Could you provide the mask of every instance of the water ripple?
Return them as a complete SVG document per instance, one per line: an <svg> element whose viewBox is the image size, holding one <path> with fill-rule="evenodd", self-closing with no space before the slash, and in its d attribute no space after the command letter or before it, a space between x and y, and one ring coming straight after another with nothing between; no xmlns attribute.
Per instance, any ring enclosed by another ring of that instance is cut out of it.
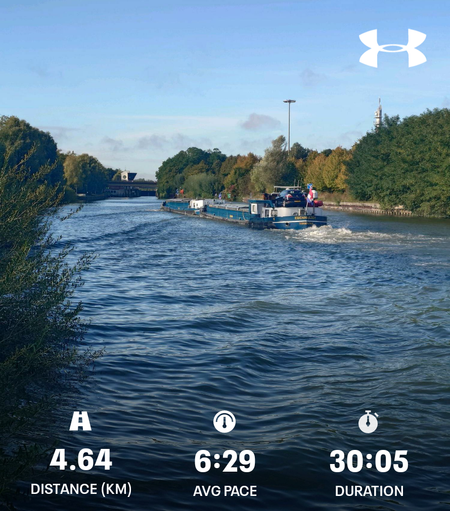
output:
<svg viewBox="0 0 450 511"><path fill-rule="evenodd" d="M297 232L252 231L239 226L159 212L159 201L148 198L91 203L65 223L64 238L74 243L75 255L94 250L98 256L79 295L85 303L85 315L93 322L85 342L107 348L76 407L90 411L93 425L88 444L82 434L62 433L61 443L69 450L110 447L114 466L107 476L101 471L40 475L41 481L132 481L133 498L91 499L92 509L151 510L351 510L440 510L448 507L450 391L448 375L450 334L449 222L350 215L330 211L330 226ZM410 465L407 474L369 470L336 474L330 471L330 451L358 449L365 454L383 450L408 449ZM215 471L199 475L193 464L195 453L203 448L213 451L252 449L256 455L256 470L250 474L225 474ZM258 499L193 498L196 484L258 484ZM405 498L335 498L335 485L404 485ZM80 502L74 498L34 497L19 508L40 511L58 505L60 510L75 511ZM218 409L232 409L239 423L231 435L221 435L212 428L212 418ZM356 422L366 408L378 411L381 425L373 436L362 435ZM59 411L66 422L70 411Z"/></svg>

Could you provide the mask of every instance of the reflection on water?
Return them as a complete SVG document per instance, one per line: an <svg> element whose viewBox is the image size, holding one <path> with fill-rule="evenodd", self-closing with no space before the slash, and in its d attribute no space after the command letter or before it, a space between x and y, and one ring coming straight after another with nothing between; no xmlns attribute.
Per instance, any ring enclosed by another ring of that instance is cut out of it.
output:
<svg viewBox="0 0 450 511"><path fill-rule="evenodd" d="M89 250L99 254L79 294L92 324L85 342L107 350L79 398L78 409L91 412L92 433L62 433L61 446L74 453L83 447L111 449L112 469L106 475L102 470L36 475L32 482L131 481L133 497L33 497L18 509L51 509L77 510L80 504L96 510L263 510L442 509L449 500L449 430L450 222L363 216L329 212L330 226L297 232L253 231L240 226L160 212L156 198L94 202L63 224L64 239L75 243L75 256ZM375 454L379 450L408 450L409 470L404 474L376 472L365 468L359 473L329 471L330 452L335 449ZM250 474L226 474L214 469L205 475L195 472L194 455L201 448L217 454L227 449L252 449L256 455L256 469ZM404 485L404 498L335 498L335 485ZM258 498L193 498L195 485L258 484ZM237 418L237 426L228 436L217 433L211 422L218 410L231 410ZM379 413L379 429L371 436L360 433L356 423L367 408ZM58 412L68 426L72 410L63 409Z"/></svg>

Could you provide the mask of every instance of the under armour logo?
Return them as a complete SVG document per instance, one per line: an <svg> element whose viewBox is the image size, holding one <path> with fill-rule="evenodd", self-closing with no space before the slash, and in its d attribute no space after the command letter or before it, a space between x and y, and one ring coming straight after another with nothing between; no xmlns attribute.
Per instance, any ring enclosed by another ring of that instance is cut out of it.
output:
<svg viewBox="0 0 450 511"><path fill-rule="evenodd" d="M408 53L408 67L413 67L422 64L427 60L424 54L415 48L424 42L426 38L426 34L420 32L412 29L408 29L408 42L406 45L394 44L378 45L377 34L377 29L363 33L359 37L362 43L370 48L360 58L360 62L371 67L378 67L378 54L380 51L392 53L407 51ZM397 50L387 50L386 47L391 47L392 45L401 48Z"/></svg>

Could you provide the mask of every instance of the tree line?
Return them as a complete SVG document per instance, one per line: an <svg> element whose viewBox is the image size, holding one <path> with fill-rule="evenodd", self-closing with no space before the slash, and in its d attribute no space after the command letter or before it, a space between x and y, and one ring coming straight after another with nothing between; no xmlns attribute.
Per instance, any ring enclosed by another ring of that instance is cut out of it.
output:
<svg viewBox="0 0 450 511"><path fill-rule="evenodd" d="M0 121L0 163L9 168L13 168L20 164L23 158L28 154L26 166L30 175L45 166L49 167L49 172L45 180L51 185L59 184L65 191L65 201L71 201L76 200L76 194L94 195L103 193L109 181L120 178L120 170L105 167L93 156L86 154L77 155L73 152L64 153L59 150L56 143L50 134L32 126L25 121L13 116L1 116Z"/></svg>
<svg viewBox="0 0 450 511"><path fill-rule="evenodd" d="M194 197L211 197L219 193L224 193L230 198L234 200L255 194L271 191L275 185L292 185L296 183L305 184L313 181L317 189L332 192L345 190L345 163L351 156L351 151L338 147L334 150L328 149L320 152L308 149L295 142L288 153L286 149L286 141L284 135L275 139L262 158L250 152L246 155L226 156L217 148L207 151L193 147L179 153L163 162L156 174L158 185L158 197L163 198L173 197L177 191L183 190L184 195Z"/></svg>
<svg viewBox="0 0 450 511"><path fill-rule="evenodd" d="M182 191L186 197L210 197L223 192L231 199L239 199L264 192L271 192L274 185L313 184L318 191L342 195L354 200L379 202L386 209L402 206L420 215L450 216L450 109L428 110L420 115L407 117L402 120L397 116L385 116L381 127L370 131L355 143L351 149L345 149L340 146L322 151L311 150L298 143L292 145L290 152L286 151L286 142L283 136L278 137L265 152L263 158L251 153L245 155L227 156L218 149L206 151L193 147L179 153L163 162L157 172L159 198L169 198L175 196L176 191Z"/></svg>
<svg viewBox="0 0 450 511"><path fill-rule="evenodd" d="M351 160L347 164L347 185L355 199L365 201L372 200L378 202L384 207L402 206L418 214L429 216L450 216L450 109L440 109L428 110L421 114L407 117L402 120L398 116L384 117L382 126L378 129L368 133L353 147Z"/></svg>

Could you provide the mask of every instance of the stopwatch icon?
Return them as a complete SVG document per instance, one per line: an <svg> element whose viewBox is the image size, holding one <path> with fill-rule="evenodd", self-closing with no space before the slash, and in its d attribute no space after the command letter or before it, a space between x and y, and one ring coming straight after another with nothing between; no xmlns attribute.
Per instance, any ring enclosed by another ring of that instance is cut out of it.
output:
<svg viewBox="0 0 450 511"><path fill-rule="evenodd" d="M364 415L360 418L358 423L360 430L364 433L368 434L373 433L377 429L378 425L378 419L377 421L378 414L371 414L371 410L366 410Z"/></svg>

